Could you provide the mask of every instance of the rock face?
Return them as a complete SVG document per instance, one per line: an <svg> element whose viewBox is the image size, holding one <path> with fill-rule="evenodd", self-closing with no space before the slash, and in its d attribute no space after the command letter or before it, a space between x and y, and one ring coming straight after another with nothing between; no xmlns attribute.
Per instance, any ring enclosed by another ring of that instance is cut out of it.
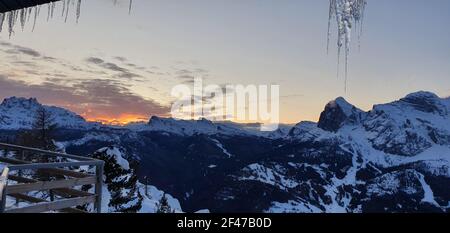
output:
<svg viewBox="0 0 450 233"><path fill-rule="evenodd" d="M123 148L124 158L138 160L141 183L146 176L152 184L179 199L183 211L193 212L203 208L215 212L410 212L450 212L450 101L426 92L418 92L394 102L375 106L371 111L363 112L340 97L327 105L318 122L301 122L287 130L283 129L271 134L255 133L242 125L204 121L180 121L172 119L152 118L150 124L121 128L96 128L83 131L66 129L58 136L58 141L69 153L88 154L103 147L113 145Z"/></svg>
<svg viewBox="0 0 450 233"><path fill-rule="evenodd" d="M366 131L370 133L369 138L375 148L383 151L387 153L408 156L414 156L419 154L432 147L436 144L441 145L449 145L450 126L449 122L450 118L448 105L446 103L446 99L442 99L431 93L425 92L420 92L411 94L400 100L392 103L375 106L369 113L363 124Z"/></svg>
<svg viewBox="0 0 450 233"><path fill-rule="evenodd" d="M358 109L354 106L349 104L344 98L340 97L335 100L328 103L325 108L323 112L321 113L320 118L318 123L318 127L327 131L335 132L339 130L344 124L349 123L356 123L361 117L362 111Z"/></svg>

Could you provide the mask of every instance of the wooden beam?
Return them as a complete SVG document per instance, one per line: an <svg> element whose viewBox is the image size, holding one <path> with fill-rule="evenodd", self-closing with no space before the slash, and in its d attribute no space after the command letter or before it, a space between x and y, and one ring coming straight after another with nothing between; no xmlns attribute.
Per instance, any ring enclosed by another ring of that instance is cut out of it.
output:
<svg viewBox="0 0 450 233"><path fill-rule="evenodd" d="M87 197L82 197L69 199L59 200L53 202L49 202L41 203L36 204L21 208L6 210L5 213L39 213L59 210L71 207L78 206L95 202L95 196L89 196Z"/></svg>
<svg viewBox="0 0 450 233"><path fill-rule="evenodd" d="M0 156L0 162L3 162L9 164L27 164L31 162L28 162L12 158L9 158Z"/></svg>
<svg viewBox="0 0 450 233"><path fill-rule="evenodd" d="M30 196L23 194L8 194L8 196L14 197L14 198L23 200L24 201L34 203L47 202L46 200Z"/></svg>
<svg viewBox="0 0 450 233"><path fill-rule="evenodd" d="M59 157L67 158L76 160L81 161L94 161L101 162L103 161L99 160L93 158L68 154L44 150L33 148L15 145L8 144L4 143L0 143L0 147L4 148L8 148L13 150L24 151L33 152L46 155L46 156Z"/></svg>
<svg viewBox="0 0 450 233"><path fill-rule="evenodd" d="M96 176L97 180L95 184L95 187L96 201L94 205L97 212L97 213L101 213L102 203L101 205L102 201L103 193L102 195L103 185L103 177L104 167L104 163L100 164L102 165L96 167Z"/></svg>
<svg viewBox="0 0 450 233"><path fill-rule="evenodd" d="M19 183L34 183L39 181L37 180L36 180L20 176L13 175L9 175L9 180L11 180L15 181Z"/></svg>
<svg viewBox="0 0 450 233"><path fill-rule="evenodd" d="M54 168L71 167L90 166L94 166L98 164L98 162L96 161L83 161L79 162L65 162L45 163L32 163L15 165L11 165L10 168L11 171L18 170L30 170L45 169Z"/></svg>
<svg viewBox="0 0 450 233"><path fill-rule="evenodd" d="M73 171L57 168L46 168L42 169L39 169L39 172L42 172L50 174L63 175L71 177L80 178L82 178L90 176L90 175L85 173ZM20 160L12 158L0 157L0 161L6 163L15 165L20 164L31 164L31 162Z"/></svg>
<svg viewBox="0 0 450 233"><path fill-rule="evenodd" d="M95 195L95 194L87 192L86 192L79 190L68 188L62 188L58 189L53 189L54 193L59 196L67 198L72 197L84 197L88 196Z"/></svg>
<svg viewBox="0 0 450 233"><path fill-rule="evenodd" d="M28 202L33 203L41 203L48 202L44 199L42 199L30 196L23 194L10 194L9 196ZM61 212L68 213L86 213L88 212L79 209L73 208L68 208L64 209L61 209Z"/></svg>
<svg viewBox="0 0 450 233"><path fill-rule="evenodd" d="M86 196L95 195L92 193L86 192L79 190L68 188L59 188L57 189L53 189L54 193L59 196L67 198L72 197L82 197ZM23 183L35 183L40 182L37 180L18 176L14 175L10 175L9 178L11 180L18 181L16 182Z"/></svg>
<svg viewBox="0 0 450 233"><path fill-rule="evenodd" d="M89 176L91 177L81 178L69 179L65 180L45 181L40 181L35 183L23 184L9 185L6 191L7 194L22 193L33 191L49 190L52 189L65 188L90 184L95 184L96 182L96 177L94 176Z"/></svg>
<svg viewBox="0 0 450 233"><path fill-rule="evenodd" d="M69 170L54 168L50 168L48 169L40 169L39 171L50 174L58 175L62 175L70 177L79 178L83 178L92 176L89 174Z"/></svg>

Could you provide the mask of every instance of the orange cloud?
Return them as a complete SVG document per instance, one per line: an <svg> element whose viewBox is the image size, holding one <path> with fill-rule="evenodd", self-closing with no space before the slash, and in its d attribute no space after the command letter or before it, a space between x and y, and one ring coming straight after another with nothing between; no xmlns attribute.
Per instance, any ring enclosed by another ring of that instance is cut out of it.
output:
<svg viewBox="0 0 450 233"><path fill-rule="evenodd" d="M85 114L83 114L84 116L83 117L88 121L94 122L98 122L109 125L120 125L120 126L135 122L140 122L147 121L149 120L149 116L142 115L136 114L129 114L125 113L115 117L107 116L89 116L89 113Z"/></svg>

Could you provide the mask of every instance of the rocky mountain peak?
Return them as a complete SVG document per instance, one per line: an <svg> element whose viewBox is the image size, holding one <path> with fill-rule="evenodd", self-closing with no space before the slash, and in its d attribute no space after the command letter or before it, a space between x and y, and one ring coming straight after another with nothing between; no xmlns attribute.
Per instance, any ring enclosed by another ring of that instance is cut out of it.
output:
<svg viewBox="0 0 450 233"><path fill-rule="evenodd" d="M341 127L346 121L354 122L360 119L360 115L364 112L357 108L348 102L342 97L338 97L338 98L334 100L329 102L325 107L324 111L321 113L320 118L318 123L318 127L324 130L334 132L338 131Z"/></svg>
<svg viewBox="0 0 450 233"><path fill-rule="evenodd" d="M437 96L436 94L429 92L423 91L418 92L412 93L401 99L399 102L403 103L412 107L417 110L424 112L431 113L435 112L437 113L441 113L441 114L446 112L446 107L443 103L442 99Z"/></svg>
<svg viewBox="0 0 450 233"><path fill-rule="evenodd" d="M5 98L1 104L2 107L11 108L15 107L29 109L42 106L37 100L36 98L31 98L17 97L13 96L15 97Z"/></svg>
<svg viewBox="0 0 450 233"><path fill-rule="evenodd" d="M6 129L10 130L21 129L30 129L34 121L35 115L39 108L44 108L50 113L55 124L56 124L60 127L73 128L87 128L91 126L79 115L63 108L51 106L43 105L35 98L11 97L3 100L3 101L0 105L0 129Z"/></svg>

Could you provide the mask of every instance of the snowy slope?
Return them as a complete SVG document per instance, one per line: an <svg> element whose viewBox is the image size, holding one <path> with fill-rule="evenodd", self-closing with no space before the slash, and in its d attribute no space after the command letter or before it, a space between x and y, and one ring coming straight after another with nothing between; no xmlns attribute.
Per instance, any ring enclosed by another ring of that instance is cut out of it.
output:
<svg viewBox="0 0 450 233"><path fill-rule="evenodd" d="M141 183L137 180L136 184L138 188L138 192L143 196L142 206L138 213L156 213L158 204L161 199L163 195L165 195L172 210L176 212L182 212L182 210L179 201L171 196L170 194L167 194L156 187L151 185L146 185ZM114 158L115 163L121 167L121 168L126 170L130 169L130 164L125 158L124 152L121 148L113 147L106 147L98 150L99 153L104 153L108 156ZM103 188L102 211L106 213L113 211L109 205L111 198L111 194L108 189L108 183L106 183ZM122 191L124 194L130 190L124 188ZM129 203L129 205L133 205L134 203Z"/></svg>
<svg viewBox="0 0 450 233"><path fill-rule="evenodd" d="M352 204L358 196L364 194L367 201L361 201L365 211L377 211L378 206L389 205L403 199L410 200L393 208L391 206L383 208L393 211L418 211L418 208L428 208L413 204L415 200L421 200L421 205L428 204L438 208L445 209L450 198L446 192L440 192L441 197L434 197L433 189L441 188L435 182L448 182L450 162L450 119L448 99L443 99L430 92L416 92L394 102L375 106L372 111L362 112L341 98L332 101L326 106L319 123L304 122L297 125L289 132L288 139L292 142L309 142L315 144L337 143L338 149L352 156L351 162L347 162L342 168L345 172L343 176L324 180L327 191L324 198L319 198L314 206L327 212L360 211L362 207ZM292 200L286 203L274 203L268 212L279 211L300 210L311 211L310 202ZM331 197L331 203L325 203L326 196ZM328 168L322 172L328 172L332 169ZM431 187L428 182L434 183ZM439 205L436 200L441 200ZM289 188L285 185L281 188ZM323 144L320 148L325 148Z"/></svg>
<svg viewBox="0 0 450 233"><path fill-rule="evenodd" d="M231 135L256 136L271 138L279 138L285 136L290 129L292 127L288 125L281 125L277 131L271 132L266 132L260 131L260 124L240 124L232 122L213 122L206 119L194 120L185 120L170 118L163 118L155 116L152 116L148 124L132 124L125 127L137 131L153 131L164 132L184 136L191 136L197 134L215 135L213 134Z"/></svg>
<svg viewBox="0 0 450 233"><path fill-rule="evenodd" d="M86 129L92 127L82 117L72 112L62 108L51 106L46 106L39 103L36 99L32 98L28 99L24 98L11 97L4 100L0 105L0 129L14 130L21 129L31 129L35 115L39 108L45 108L51 115L53 120L59 127L66 128L79 128Z"/></svg>

